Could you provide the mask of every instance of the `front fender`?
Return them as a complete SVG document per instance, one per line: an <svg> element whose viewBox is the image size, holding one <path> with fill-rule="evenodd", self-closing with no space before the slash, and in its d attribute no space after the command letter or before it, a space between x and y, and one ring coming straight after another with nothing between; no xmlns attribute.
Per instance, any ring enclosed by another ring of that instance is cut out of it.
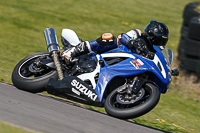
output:
<svg viewBox="0 0 200 133"><path fill-rule="evenodd" d="M114 78L119 77L123 78L126 77L140 74L144 73L148 70L144 70L140 69L136 70L133 72L129 73L129 75L126 74L128 73L122 73L114 71L109 69L104 69L106 70L101 70L101 74L100 72L99 77L95 90L95 91L98 96L99 100L102 101L103 97L107 87Z"/></svg>

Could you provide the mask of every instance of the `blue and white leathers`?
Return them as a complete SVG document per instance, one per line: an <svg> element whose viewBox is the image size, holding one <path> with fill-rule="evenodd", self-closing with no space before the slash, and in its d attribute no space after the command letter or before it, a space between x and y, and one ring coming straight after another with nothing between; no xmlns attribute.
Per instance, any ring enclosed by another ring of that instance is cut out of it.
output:
<svg viewBox="0 0 200 133"><path fill-rule="evenodd" d="M118 40L115 36L113 39L113 43L109 43L108 45L101 44L96 41L98 40L86 41L85 40L86 44L87 48L88 48L89 52L94 52L99 54L110 50L118 47L119 43L124 45L128 47L128 41L131 39L135 39L141 36L141 31L138 29L134 29L136 30L132 30L124 34L121 34L118 36ZM63 29L61 33L61 40L62 42L65 47L70 48L76 46L80 43L81 43L80 39L74 31L70 29ZM74 50L72 48L71 51L67 50L68 52L64 53L69 57L70 57L70 53Z"/></svg>
<svg viewBox="0 0 200 133"><path fill-rule="evenodd" d="M161 94L162 93L164 93L168 90L169 84L171 80L171 74L169 68L170 67L165 64L168 64L163 54L160 49L155 46L154 45L154 49L157 51L155 55L153 60L148 59L139 55L133 53L129 51L129 50L125 45L121 45L117 48L109 51L102 54L95 54L97 55L91 57L98 59L98 61L96 69L91 73L85 73L78 76L78 77L84 81L89 80L91 81L93 88L95 91L100 101L103 99L106 88L111 80L116 77L125 77L132 76L140 74L147 72L149 72L150 80L157 84L159 86ZM113 65L108 65L105 60L107 58L116 58L118 57L122 57L127 59ZM101 65L100 67L99 60L103 60L105 64L102 68ZM98 74L99 74L98 82L96 84L94 76Z"/></svg>
<svg viewBox="0 0 200 133"><path fill-rule="evenodd" d="M89 44L91 51L92 51L96 53L102 53L107 51L118 47L117 39L115 36L114 41L112 44L108 45L103 45L96 42L98 41L94 40L93 40L89 42L90 46Z"/></svg>

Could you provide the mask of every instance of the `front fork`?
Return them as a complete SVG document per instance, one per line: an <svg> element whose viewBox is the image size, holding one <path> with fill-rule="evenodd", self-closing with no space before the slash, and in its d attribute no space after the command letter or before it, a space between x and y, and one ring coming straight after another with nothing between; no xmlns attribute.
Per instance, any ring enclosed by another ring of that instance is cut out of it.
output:
<svg viewBox="0 0 200 133"><path fill-rule="evenodd" d="M134 94L138 94L140 90L141 90L143 85L147 82L148 76L145 74L143 74L141 75L136 76L132 79L127 79L127 84L126 82L127 85L126 90L127 88L127 93L130 95Z"/></svg>
<svg viewBox="0 0 200 133"><path fill-rule="evenodd" d="M144 78L136 76L137 77L134 77L133 81L130 87L131 87L133 93L136 94L139 92L146 81Z"/></svg>
<svg viewBox="0 0 200 133"><path fill-rule="evenodd" d="M126 91L127 94L129 95L138 94L140 90L141 90L143 85L147 82L147 78L148 78L145 74L145 77L140 75L141 76L136 76L132 79L127 79L125 84L116 91L119 93L124 93Z"/></svg>

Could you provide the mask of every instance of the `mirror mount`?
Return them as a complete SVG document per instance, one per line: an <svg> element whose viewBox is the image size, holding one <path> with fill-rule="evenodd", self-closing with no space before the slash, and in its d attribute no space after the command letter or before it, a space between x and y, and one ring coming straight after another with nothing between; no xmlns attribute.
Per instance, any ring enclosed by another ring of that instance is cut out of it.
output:
<svg viewBox="0 0 200 133"><path fill-rule="evenodd" d="M179 70L177 68L173 68L171 71L172 76L179 76Z"/></svg>

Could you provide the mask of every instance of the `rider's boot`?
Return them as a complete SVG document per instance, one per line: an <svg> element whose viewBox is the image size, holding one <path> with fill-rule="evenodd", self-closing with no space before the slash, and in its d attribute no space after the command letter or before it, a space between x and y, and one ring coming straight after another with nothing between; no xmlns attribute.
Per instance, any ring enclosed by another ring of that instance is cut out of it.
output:
<svg viewBox="0 0 200 133"><path fill-rule="evenodd" d="M89 53L91 51L89 47L88 46L88 42L87 41L85 42L79 43L77 46L73 47L71 47L71 48L67 50L62 53L62 56L65 57L66 63L68 64L72 63L72 62L74 58L79 56L85 54Z"/></svg>

